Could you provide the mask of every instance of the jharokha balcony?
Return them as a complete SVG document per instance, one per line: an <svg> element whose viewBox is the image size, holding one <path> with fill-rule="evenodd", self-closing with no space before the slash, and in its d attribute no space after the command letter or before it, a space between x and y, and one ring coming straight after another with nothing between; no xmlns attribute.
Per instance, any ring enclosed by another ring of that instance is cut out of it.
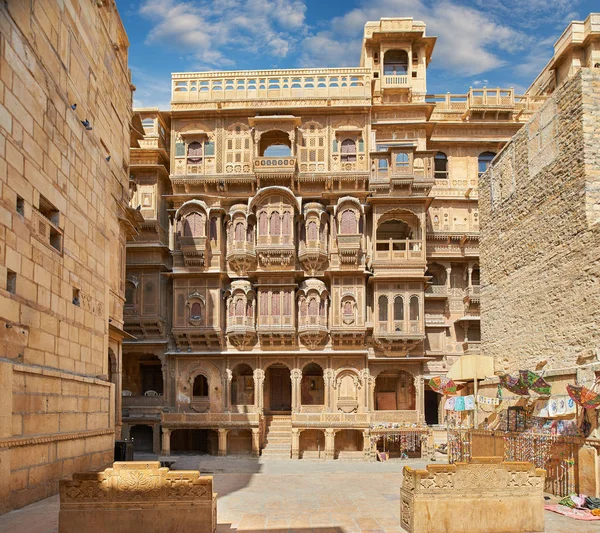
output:
<svg viewBox="0 0 600 533"><path fill-rule="evenodd" d="M296 171L296 166L297 162L296 157L289 156L273 157L262 156L264 157L254 157L254 171L257 177L268 178L292 178Z"/></svg>
<svg viewBox="0 0 600 533"><path fill-rule="evenodd" d="M302 343L311 349L315 349L326 339L328 334L327 317L325 316L308 316L300 318L298 326L298 337Z"/></svg>
<svg viewBox="0 0 600 533"><path fill-rule="evenodd" d="M375 342L387 356L404 356L424 341L425 337L422 324L418 321L411 321L407 326L402 322L394 322L394 329L388 327L388 322L377 323L373 336Z"/></svg>
<svg viewBox="0 0 600 533"><path fill-rule="evenodd" d="M298 257L306 269L312 275L321 270L327 261L328 257L327 245L326 241L320 240L306 240L299 243Z"/></svg>
<svg viewBox="0 0 600 533"><path fill-rule="evenodd" d="M255 248L259 265L263 268L277 268L281 267L294 268L296 249L290 238L287 239L277 236L264 235L266 236L258 236Z"/></svg>
<svg viewBox="0 0 600 533"><path fill-rule="evenodd" d="M340 264L348 266L358 266L360 263L362 248L361 250L362 234L337 234L337 242L340 259Z"/></svg>
<svg viewBox="0 0 600 533"><path fill-rule="evenodd" d="M180 239L180 248L183 254L185 266L204 266L207 258L207 240L206 236L192 237L194 236L182 236Z"/></svg>
<svg viewBox="0 0 600 533"><path fill-rule="evenodd" d="M241 349L247 348L249 346L256 340L256 328L254 324L254 318L251 316L229 316L227 322L226 335L231 344Z"/></svg>
<svg viewBox="0 0 600 533"><path fill-rule="evenodd" d="M235 240L228 243L227 254L226 258L232 270L241 275L246 275L248 271L256 266L256 253L254 243L246 240Z"/></svg>

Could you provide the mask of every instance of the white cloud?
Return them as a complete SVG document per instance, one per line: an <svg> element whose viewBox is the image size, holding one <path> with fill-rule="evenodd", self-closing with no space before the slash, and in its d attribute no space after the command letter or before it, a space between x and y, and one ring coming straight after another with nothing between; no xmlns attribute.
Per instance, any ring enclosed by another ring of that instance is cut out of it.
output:
<svg viewBox="0 0 600 533"><path fill-rule="evenodd" d="M302 0L144 0L139 12L144 16L156 22L147 37L147 43L152 44L158 43L172 47L194 58L201 64L211 68L222 68L234 66L235 62L229 57L240 53L263 54L278 58L287 57L291 45L305 33L305 18L306 6Z"/></svg>
<svg viewBox="0 0 600 533"><path fill-rule="evenodd" d="M467 76L475 75L507 64L495 50L513 53L523 50L528 40L526 35L506 25L498 23L478 9L458 4L448 0L426 4L424 0L362 0L360 6L333 20L329 28L310 35L303 41L304 51L301 62L307 66L343 64L347 54L353 53L353 57L346 59L345 63L357 64L362 36L362 28L367 20L377 20L382 17L402 17L411 16L416 20L423 20L427 25L427 33L438 37L433 61L458 74Z"/></svg>

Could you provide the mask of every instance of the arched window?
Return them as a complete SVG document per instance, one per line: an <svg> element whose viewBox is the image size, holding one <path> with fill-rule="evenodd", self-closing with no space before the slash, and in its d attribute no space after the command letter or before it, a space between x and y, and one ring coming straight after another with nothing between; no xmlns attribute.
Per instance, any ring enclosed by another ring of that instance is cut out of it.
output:
<svg viewBox="0 0 600 533"><path fill-rule="evenodd" d="M204 307L202 301L193 301L190 307L190 320L199 321L203 321L204 311Z"/></svg>
<svg viewBox="0 0 600 533"><path fill-rule="evenodd" d="M235 316L238 317L243 317L245 314L245 304L244 299L240 297L236 300L235 305Z"/></svg>
<svg viewBox="0 0 600 533"><path fill-rule="evenodd" d="M272 293L271 314L274 316L278 316L280 313L280 292L277 291Z"/></svg>
<svg viewBox="0 0 600 533"><path fill-rule="evenodd" d="M284 295L284 304L283 315L288 316L292 314L291 303L291 293L289 292L285 292Z"/></svg>
<svg viewBox="0 0 600 533"><path fill-rule="evenodd" d="M270 217L270 235L273 236L279 236L281 233L281 218L279 213L277 212L273 212Z"/></svg>
<svg viewBox="0 0 600 533"><path fill-rule="evenodd" d="M184 221L184 236L189 237L199 237L204 236L204 221L203 216L196 212L191 212L193 213L188 214Z"/></svg>
<svg viewBox="0 0 600 533"><path fill-rule="evenodd" d="M354 140L350 139L345 139L341 144L341 161L346 162L356 162L356 144Z"/></svg>
<svg viewBox="0 0 600 533"><path fill-rule="evenodd" d="M194 379L193 390L193 396L206 397L209 395L208 381L206 377L200 374Z"/></svg>
<svg viewBox="0 0 600 533"><path fill-rule="evenodd" d="M254 226L253 225L248 223L246 230L246 238L247 242L252 243L253 241Z"/></svg>
<svg viewBox="0 0 600 533"><path fill-rule="evenodd" d="M419 298L416 296L411 296L410 301L410 319L411 321L415 321L419 320Z"/></svg>
<svg viewBox="0 0 600 533"><path fill-rule="evenodd" d="M353 210L348 209L343 211L341 217L340 230L340 234L347 235L351 234L355 234L358 232L356 215Z"/></svg>
<svg viewBox="0 0 600 533"><path fill-rule="evenodd" d="M317 240L318 236L318 234L316 222L312 221L311 220L308 224L308 240Z"/></svg>
<svg viewBox="0 0 600 533"><path fill-rule="evenodd" d="M244 242L245 238L245 231L243 223L240 221L236 223L235 227L234 238L236 242Z"/></svg>
<svg viewBox="0 0 600 533"><path fill-rule="evenodd" d="M210 220L210 224L209 231L210 240L215 241L217 240L218 233L217 230L217 218L213 216Z"/></svg>
<svg viewBox="0 0 600 533"><path fill-rule="evenodd" d="M436 179L448 179L448 160L446 154L442 152L437 152L434 159L435 173L434 175Z"/></svg>
<svg viewBox="0 0 600 533"><path fill-rule="evenodd" d="M396 296L394 300L394 321L403 321L404 319L404 301L402 297L403 296Z"/></svg>
<svg viewBox="0 0 600 533"><path fill-rule="evenodd" d="M268 315L268 293L266 292L261 292L260 295L260 315L264 317Z"/></svg>
<svg viewBox="0 0 600 533"><path fill-rule="evenodd" d="M387 296L383 295L381 295L378 300L379 314L379 321L382 322L387 322L388 318L388 300Z"/></svg>
<svg viewBox="0 0 600 533"><path fill-rule="evenodd" d="M196 164L202 162L203 151L201 142L194 141L188 145L188 149L187 160L189 164Z"/></svg>
<svg viewBox="0 0 600 533"><path fill-rule="evenodd" d="M343 315L353 315L353 306L351 301L346 299L343 303Z"/></svg>
<svg viewBox="0 0 600 533"><path fill-rule="evenodd" d="M314 317L318 315L319 308L319 304L317 298L313 297L309 299L308 308L308 315L312 317Z"/></svg>
<svg viewBox="0 0 600 533"><path fill-rule="evenodd" d="M396 167L402 169L407 169L409 166L409 155L406 153L401 152L396 154Z"/></svg>
<svg viewBox="0 0 600 533"><path fill-rule="evenodd" d="M136 288L135 284L129 281L127 281L125 287L125 305L131 306L135 305L135 302Z"/></svg>
<svg viewBox="0 0 600 533"><path fill-rule="evenodd" d="M497 153L491 152L484 152L479 155L478 160L478 172L479 178L488 169L490 165L496 154Z"/></svg>
<svg viewBox="0 0 600 533"><path fill-rule="evenodd" d="M320 240L324 243L326 243L327 239L327 223L325 222L321 222L320 229Z"/></svg>
<svg viewBox="0 0 600 533"><path fill-rule="evenodd" d="M267 213L263 211L263 212L260 213L259 218L259 235L264 236L268 234L268 218Z"/></svg>
<svg viewBox="0 0 600 533"><path fill-rule="evenodd" d="M472 272L471 281L472 285L480 285L480 272L479 268L474 268Z"/></svg>
<svg viewBox="0 0 600 533"><path fill-rule="evenodd" d="M408 55L406 51L402 50L393 50L385 53L384 58L384 75L407 75L408 69Z"/></svg>
<svg viewBox="0 0 600 533"><path fill-rule="evenodd" d="M283 236L289 237L291 234L291 217L289 212L285 211L282 218L282 232Z"/></svg>

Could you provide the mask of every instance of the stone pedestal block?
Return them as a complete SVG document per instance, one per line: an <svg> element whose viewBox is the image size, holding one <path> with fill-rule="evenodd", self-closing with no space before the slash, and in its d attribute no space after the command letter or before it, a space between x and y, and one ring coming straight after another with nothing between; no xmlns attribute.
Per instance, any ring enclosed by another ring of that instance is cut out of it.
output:
<svg viewBox="0 0 600 533"><path fill-rule="evenodd" d="M100 472L74 474L73 479L60 481L59 533L106 533L128 533L139 531L146 533L214 533L216 526L216 495L212 491L212 476L202 476L196 471L171 471L167 468L161 468L159 462L115 462L113 467Z"/></svg>
<svg viewBox="0 0 600 533"><path fill-rule="evenodd" d="M543 493L545 474L544 470L534 468L531 463L519 462L502 462L501 458L480 458L478 462L449 465L428 465L425 470L414 470L408 466L404 468L404 478L401 490L401 526L410 533L519 533L544 531Z"/></svg>

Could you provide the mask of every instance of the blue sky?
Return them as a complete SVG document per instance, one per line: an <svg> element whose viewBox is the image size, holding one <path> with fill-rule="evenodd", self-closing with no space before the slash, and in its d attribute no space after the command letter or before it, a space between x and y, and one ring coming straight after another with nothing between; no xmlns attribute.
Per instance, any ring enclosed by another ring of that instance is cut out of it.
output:
<svg viewBox="0 0 600 533"><path fill-rule="evenodd" d="M519 94L527 88L552 55L553 44L571 20L582 20L592 11L600 11L598 0L277 0L116 0L130 40L129 63L137 90L134 96L134 106L169 108L171 72L186 71L358 66L363 26L367 20L377 20L381 17L410 16L427 24L427 34L439 37L428 72L428 93L465 93L470 86L514 87Z"/></svg>

